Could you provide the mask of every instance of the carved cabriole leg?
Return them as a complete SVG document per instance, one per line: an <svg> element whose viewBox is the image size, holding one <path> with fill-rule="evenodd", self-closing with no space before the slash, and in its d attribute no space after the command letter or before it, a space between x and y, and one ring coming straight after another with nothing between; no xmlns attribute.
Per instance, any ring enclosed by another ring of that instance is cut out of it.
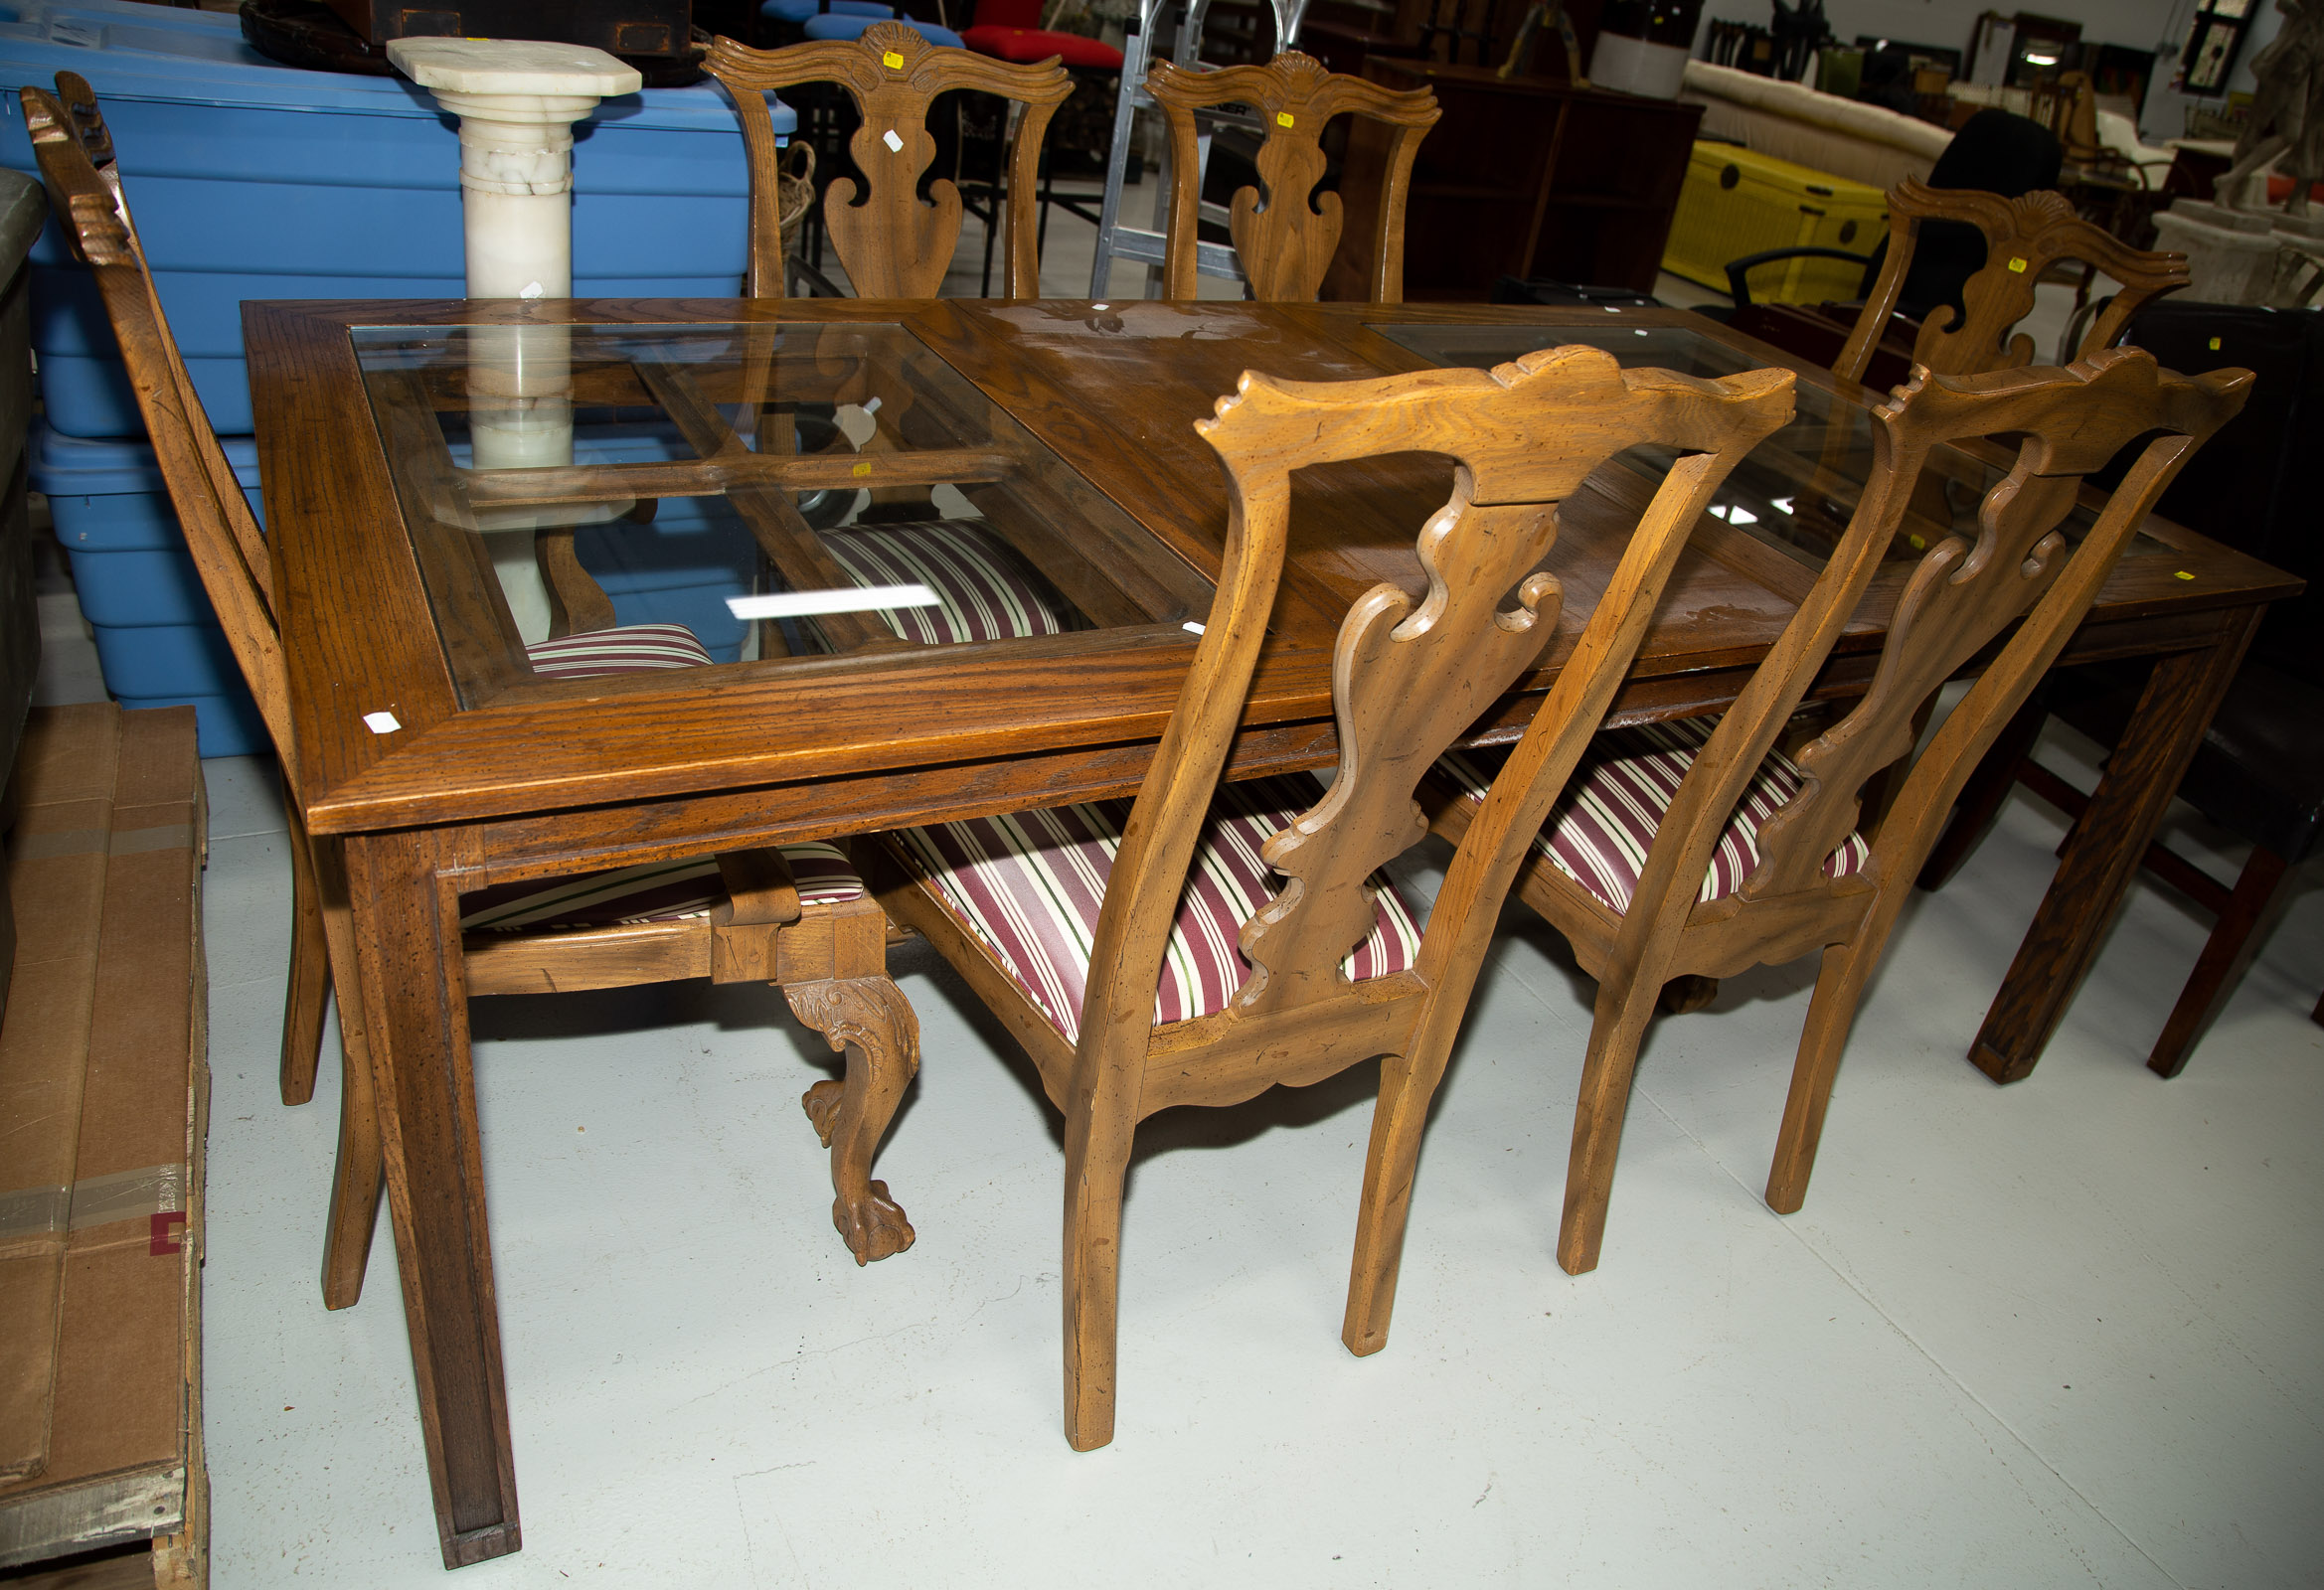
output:
<svg viewBox="0 0 2324 1590"><path fill-rule="evenodd" d="M293 919L279 1070L279 1094L285 1106L303 1105L311 1100L316 1081L326 1012L332 981L322 918L322 907L308 839L293 799L285 792L293 890Z"/></svg>
<svg viewBox="0 0 2324 1590"><path fill-rule="evenodd" d="M916 1234L883 1183L869 1178L878 1145L919 1063L916 1016L894 982L884 976L785 984L782 991L796 1017L848 1057L846 1082L823 1081L806 1091L801 1104L831 1153L834 1224L861 1266L910 1248Z"/></svg>

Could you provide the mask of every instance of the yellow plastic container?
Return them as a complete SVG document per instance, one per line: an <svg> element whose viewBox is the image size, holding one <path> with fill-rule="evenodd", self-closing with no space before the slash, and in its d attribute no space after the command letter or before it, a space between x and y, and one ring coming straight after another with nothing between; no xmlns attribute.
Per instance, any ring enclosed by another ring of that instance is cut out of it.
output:
<svg viewBox="0 0 2324 1590"><path fill-rule="evenodd" d="M1699 141L1694 145L1662 264L1668 271L1720 291L1728 290L1727 262L1764 250L1813 244L1869 255L1887 232L1886 198L1883 190L1727 144ZM1768 263L1749 274L1753 301L1809 303L1859 298L1864 268L1844 260L1804 258Z"/></svg>

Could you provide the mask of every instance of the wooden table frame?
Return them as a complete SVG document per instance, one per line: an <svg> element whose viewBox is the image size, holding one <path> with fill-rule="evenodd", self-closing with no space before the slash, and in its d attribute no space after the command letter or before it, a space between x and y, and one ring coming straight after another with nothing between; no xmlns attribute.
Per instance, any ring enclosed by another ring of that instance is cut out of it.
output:
<svg viewBox="0 0 2324 1590"><path fill-rule="evenodd" d="M581 300L545 303L249 303L244 319L309 831L344 851L380 1105L391 1205L443 1561L455 1567L518 1550L520 1533L468 1037L458 895L486 884L1126 793L1138 786L1194 649L1174 623L664 676L532 685L461 711L356 366L351 325L899 321L1207 578L1226 516L1223 477L1190 428L1241 366L1312 380L1423 367L1364 323L1453 321L1605 327L1602 309L1121 304L1109 322L1085 304ZM1998 1081L2028 1073L2092 960L2149 839L2264 609L2298 582L2203 539L2155 521L2147 533L2177 555L2122 565L2069 652L2069 660L2158 654L2153 678L1970 1053ZM1349 594L1396 572L1423 513L1443 498L1440 468L1384 460L1328 484L1356 521L1343 539L1296 547L1229 769L1241 778L1333 761L1329 647ZM1617 722L1703 714L1730 703L1788 614L1763 548L1706 520L1693 576L1682 570L1614 710ZM1818 683L1825 697L1863 692L1886 617L1875 598ZM1624 325L1687 327L1864 401L1863 391L1701 320L1672 311L1624 311ZM1148 357L1106 327L1180 315L1215 340L1156 341ZM1177 387L1102 379L1132 357L1177 362ZM1573 636L1564 632L1527 688L1552 676ZM1569 580L1577 626L1596 593ZM403 726L375 734L362 718L385 710ZM1480 731L1516 720L1513 699Z"/></svg>

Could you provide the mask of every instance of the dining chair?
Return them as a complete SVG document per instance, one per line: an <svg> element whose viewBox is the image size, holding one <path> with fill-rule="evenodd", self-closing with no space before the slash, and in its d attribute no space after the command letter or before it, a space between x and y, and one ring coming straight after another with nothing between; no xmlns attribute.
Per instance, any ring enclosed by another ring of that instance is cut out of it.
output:
<svg viewBox="0 0 2324 1590"><path fill-rule="evenodd" d="M1136 1123L1176 1104L1238 1104L1274 1084L1305 1085L1384 1054L1342 1339L1359 1355L1384 1346L1422 1119L1524 845L1604 714L1691 527L1734 464L1792 414L1790 373L1758 370L1716 381L1621 369L1602 351L1561 347L1491 371L1446 370L1330 384L1292 383L1248 372L1197 428L1221 457L1231 503L1224 566L1180 696L1136 797L905 830L860 853L882 904L927 937L1031 1055L1049 1099L1066 1113L1064 1396L1069 1443L1086 1451L1112 1436L1121 1196ZM1336 641L1333 694L1341 754L1328 795L1309 775L1221 784L1283 567L1295 469L1413 450L1449 455L1458 465L1451 497L1417 533L1425 598L1383 583L1353 603ZM1558 537L1558 505L1622 448L1653 441L1689 451L1655 492L1607 587L1450 869L1423 933L1380 868L1425 836L1411 792L1430 761L1533 666L1559 626L1562 586L1543 565Z"/></svg>
<svg viewBox="0 0 2324 1590"><path fill-rule="evenodd" d="M1967 223L1984 236L1986 259L1961 286L1961 310L1942 302L1930 308L1915 334L1911 359L1938 375L1965 375L2029 365L2035 352L2031 336L2009 334L2034 306L2036 285L2053 264L2071 260L2094 267L2121 286L2099 310L2074 350L2077 359L2115 345L2140 305L2189 283L2188 263L2184 254L2136 249L2076 216L2070 202L2054 191L2036 191L2012 199L1972 190L1938 190L1908 177L1889 191L1890 236L1879 275L1833 370L1849 380L1860 380L1901 298L1923 227L1940 222Z"/></svg>
<svg viewBox="0 0 2324 1590"><path fill-rule="evenodd" d="M905 1249L914 1234L883 1184L868 1180L874 1150L917 1064L917 1020L885 971L887 921L840 848L804 844L502 886L463 898L464 978L470 996L571 991L696 978L776 983L797 1018L846 1055L846 1080L817 1082L801 1102L832 1153L835 1224L861 1264ZM171 334L115 172L109 135L87 82L60 73L57 96L32 85L20 90L29 132L65 235L95 275L191 556L277 750L285 785L295 907L280 1076L284 1103L305 1103L313 1091L327 998L337 992L345 1084L323 1277L326 1306L344 1308L359 1299L376 1218L383 1165L342 851L334 839L304 831L277 591L262 532L220 446ZM710 664L710 655L681 624L612 626L550 638L525 648L536 675L571 680ZM564 605L611 616L611 604L574 558L552 571L553 535L542 538L544 568L567 580Z"/></svg>
<svg viewBox="0 0 2324 1590"><path fill-rule="evenodd" d="M1925 373L1872 412L1872 470L1843 536L1775 646L1716 725L1686 720L1611 731L1595 743L1517 875L1517 895L1561 932L1598 988L1577 1102L1558 1255L1577 1275L1597 1265L1615 1160L1639 1043L1666 982L1689 974L1716 978L1820 952L1821 968L1802 1033L1765 1196L1783 1214L1802 1206L1831 1089L1858 1004L1913 881L1965 779L2072 634L2156 498L2199 444L2243 404L2249 373L2226 370L2190 380L2162 371L2144 351L2104 350L2075 365L1949 377ZM1937 535L1906 575L1868 693L1793 758L1775 745L1886 562L1931 453L1943 444L2005 437L2016 454L2008 473L1983 494L1976 535ZM1425 796L1438 834L1459 841L1507 777L1496 752L1457 752L1441 761ZM2103 509L2075 543L2064 528L2084 477L2151 432ZM1938 689L2014 624L2015 630L1917 757L1905 766ZM1894 767L1903 776L1875 807L1867 787Z"/></svg>
<svg viewBox="0 0 2324 1590"><path fill-rule="evenodd" d="M952 181L937 177L920 199L920 180L934 158L937 144L926 123L930 101L949 90L971 89L1000 95L1024 107L1009 154L1003 228L1004 293L1013 299L1039 296L1035 210L1038 166L1047 123L1072 90L1068 74L1056 61L1021 66L934 44L902 23L876 20L855 39L818 41L762 52L727 38L716 39L704 66L729 91L741 119L750 174L750 248L746 290L750 296L783 296L785 280L777 186L779 154L765 95L809 83L835 83L851 97L861 118L847 150L863 180L836 175L824 190L820 214L856 295L868 298L935 298L953 256L961 228L962 200Z"/></svg>
<svg viewBox="0 0 2324 1590"><path fill-rule="evenodd" d="M1344 207L1338 193L1316 191L1328 166L1319 139L1333 116L1351 112L1394 127L1380 195L1369 300L1378 303L1402 303L1406 210L1412 165L1421 140L1441 115L1431 89L1391 90L1362 78L1330 73L1311 56L1287 50L1266 64L1198 72L1157 61L1145 83L1163 109L1171 142L1171 185L1166 235L1163 297L1184 300L1196 296L1198 224L1203 170L1196 112L1227 104L1246 105L1257 113L1265 134L1255 160L1262 189L1246 186L1234 194L1228 228L1255 300L1264 302L1314 302L1341 240Z"/></svg>

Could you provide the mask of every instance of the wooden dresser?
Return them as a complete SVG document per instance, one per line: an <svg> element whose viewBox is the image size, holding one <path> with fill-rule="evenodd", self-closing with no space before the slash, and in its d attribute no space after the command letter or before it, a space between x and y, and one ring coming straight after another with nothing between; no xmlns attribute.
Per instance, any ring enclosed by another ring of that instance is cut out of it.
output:
<svg viewBox="0 0 2324 1590"><path fill-rule="evenodd" d="M1391 88L1433 87L1444 114L1417 154L1407 215L1406 297L1415 301L1484 301L1500 275L1538 276L1651 292L1703 107L1575 85L1561 79L1517 76L1504 80L1485 68L1372 57L1363 75ZM1323 289L1326 298L1363 298L1388 137L1360 123L1351 133L1342 188L1348 211L1340 247Z"/></svg>

